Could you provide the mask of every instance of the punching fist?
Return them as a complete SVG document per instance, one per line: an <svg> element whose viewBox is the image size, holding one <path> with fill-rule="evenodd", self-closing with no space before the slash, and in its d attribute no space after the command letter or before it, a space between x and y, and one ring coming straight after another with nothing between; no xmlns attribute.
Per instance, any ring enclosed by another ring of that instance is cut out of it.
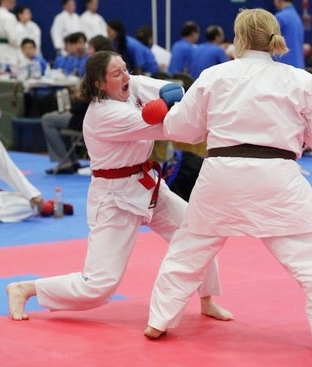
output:
<svg viewBox="0 0 312 367"><path fill-rule="evenodd" d="M155 124L162 123L169 109L168 108L164 100L160 98L159 99L148 102L144 107L142 111L142 117L145 122L149 124Z"/></svg>
<svg viewBox="0 0 312 367"><path fill-rule="evenodd" d="M165 85L160 89L159 94L160 98L164 100L166 104L169 109L173 106L175 102L179 102L182 98L184 93L184 90L179 84L175 83L170 83Z"/></svg>
<svg viewBox="0 0 312 367"><path fill-rule="evenodd" d="M185 90L178 84L174 83L170 83L165 85L160 89L159 94L160 98L156 100L150 102L146 104L142 111L142 116L144 121L149 124L155 124L162 123L169 109L173 106L175 102L179 102L183 96Z"/></svg>

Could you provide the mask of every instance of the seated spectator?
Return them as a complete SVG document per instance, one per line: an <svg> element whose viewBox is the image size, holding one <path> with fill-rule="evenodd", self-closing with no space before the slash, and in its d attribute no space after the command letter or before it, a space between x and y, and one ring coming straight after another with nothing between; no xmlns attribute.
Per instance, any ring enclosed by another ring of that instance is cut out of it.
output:
<svg viewBox="0 0 312 367"><path fill-rule="evenodd" d="M189 70L189 74L195 79L199 76L202 71L207 68L224 62L229 61L229 59L224 50L221 46L224 40L224 33L221 27L216 25L212 25L207 28L205 34L206 41L196 47L193 51L190 63Z"/></svg>
<svg viewBox="0 0 312 367"><path fill-rule="evenodd" d="M68 147L61 134L61 130L67 128L79 131L82 131L82 125L85 113L89 105L79 99L78 88L76 88L71 90L72 98L71 102L72 106L70 111L65 111L61 113L58 111L54 111L43 115L42 120L42 125L47 145L50 160L58 163L56 167L46 170L46 174L72 174L77 172L81 168L76 156L75 151L72 155L68 155ZM90 39L89 44L88 54L91 55L96 52L102 50L113 50L111 42L103 36L96 36ZM63 160L65 156L67 160Z"/></svg>
<svg viewBox="0 0 312 367"><path fill-rule="evenodd" d="M67 55L58 55L53 65L53 69L62 69L65 75L74 75L79 77L83 76L85 68L85 64L88 58L86 51L86 36L81 32L77 32L69 35L65 37L65 42Z"/></svg>
<svg viewBox="0 0 312 367"><path fill-rule="evenodd" d="M57 55L66 53L64 40L66 36L72 33L77 32L81 32L82 28L80 18L76 11L76 0L62 0L63 10L58 14L54 17L50 32L53 45L55 49Z"/></svg>
<svg viewBox="0 0 312 367"><path fill-rule="evenodd" d="M81 14L80 19L82 27L82 31L84 32L86 36L88 41L93 37L98 35L102 35L107 37L107 24L103 17L99 14L97 12L99 4L99 0L86 0L85 2L86 10Z"/></svg>
<svg viewBox="0 0 312 367"><path fill-rule="evenodd" d="M112 42L115 49L123 58L127 64L129 71L133 73L138 75L142 74L152 76L158 74L159 70L157 62L154 56L149 47L146 46L136 39L132 37L127 35L124 26L120 21L116 20L112 20L107 22L108 26L108 37Z"/></svg>
<svg viewBox="0 0 312 367"><path fill-rule="evenodd" d="M27 77L32 78L40 78L45 72L47 64L47 61L40 55L38 53L35 41L32 39L26 38L22 40L21 44L22 58L20 63L20 67L25 68L27 72Z"/></svg>
<svg viewBox="0 0 312 367"><path fill-rule="evenodd" d="M41 29L36 23L32 21L32 14L31 10L29 6L23 5L25 6L18 6L13 10L17 18L18 22L16 31L18 35L20 43L21 44L24 39L32 39L35 43L39 54L41 54Z"/></svg>
<svg viewBox="0 0 312 367"><path fill-rule="evenodd" d="M10 157L1 141L0 142L0 179L12 188L15 191L10 191L0 190L0 222L19 222L40 214L43 204L43 199L40 191L35 186L31 184L19 168L18 168Z"/></svg>
<svg viewBox="0 0 312 367"><path fill-rule="evenodd" d="M113 50L112 42L107 37L100 35L98 35L91 38L88 43L88 47L87 52L89 56L93 54L98 51L103 50Z"/></svg>
<svg viewBox="0 0 312 367"><path fill-rule="evenodd" d="M189 73L189 69L190 63L195 45L198 41L200 34L200 29L198 25L193 21L188 21L182 26L181 33L181 39L174 43L171 52L171 58L170 63L168 68L168 72L172 75L180 73Z"/></svg>

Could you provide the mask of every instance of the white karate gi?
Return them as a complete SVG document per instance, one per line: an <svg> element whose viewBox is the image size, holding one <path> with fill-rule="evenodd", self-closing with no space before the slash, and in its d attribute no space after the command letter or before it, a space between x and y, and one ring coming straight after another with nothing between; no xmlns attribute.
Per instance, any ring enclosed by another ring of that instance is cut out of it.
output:
<svg viewBox="0 0 312 367"><path fill-rule="evenodd" d="M6 64L10 64L11 66L16 67L18 63L19 55L19 40L18 36L16 32L17 24L17 20L14 14L10 12L7 8L0 6L0 63Z"/></svg>
<svg viewBox="0 0 312 367"><path fill-rule="evenodd" d="M36 208L31 208L30 200L33 198L41 195L40 191L30 183L26 177L14 163L9 156L1 141L0 144L0 179L17 191L0 191L0 222L18 222L29 218L37 214Z"/></svg>
<svg viewBox="0 0 312 367"><path fill-rule="evenodd" d="M138 180L142 177L142 172L129 177L116 179L92 178L88 194L87 214L90 231L88 238L88 251L83 272L36 280L36 293L40 304L52 310L81 310L99 306L109 301L109 297L114 293L124 273L142 224L147 224L168 241L179 226L185 213L186 202L169 190L164 181L161 182L157 206L153 209L149 209L153 189L148 191ZM150 126L144 122L141 115L142 104L158 97L159 90L166 82L141 76L130 76L130 98L125 102L108 99L90 104L83 123L83 131L92 170L117 168L135 165L146 161L151 154L154 140L164 139L163 129L161 125ZM220 287L216 262L207 269L205 280L198 290L201 297L220 294Z"/></svg>
<svg viewBox="0 0 312 367"><path fill-rule="evenodd" d="M106 37L108 36L107 31L107 24L102 16L97 13L94 13L88 10L85 11L85 12L81 14L80 18L82 29L82 30L86 36L88 41L93 37L99 35Z"/></svg>
<svg viewBox="0 0 312 367"><path fill-rule="evenodd" d="M222 247L227 237L247 235L261 238L269 250L299 282L307 297L307 311L309 322L312 329L312 191L309 183L301 174L299 165L295 161L278 158L271 159L251 158L212 157L205 159L197 181L191 195L185 221L172 240L155 284L151 301L149 325L161 330L176 326L179 322L183 309L202 278L202 272L213 257ZM188 91L181 102L172 107L164 120L164 128L169 139L193 143L201 141L207 136L207 147L212 148L231 146L246 143L290 150L301 158L303 142L312 147L312 75L302 70L284 64L273 62L268 52L248 51L243 57L205 70Z"/></svg>
<svg viewBox="0 0 312 367"><path fill-rule="evenodd" d="M64 53L64 38L68 35L72 33L78 32L82 32L82 28L80 20L80 16L76 13L70 13L64 9L62 12L58 14L54 17L52 25L50 31L51 36L54 47L57 50L62 50Z"/></svg>
<svg viewBox="0 0 312 367"><path fill-rule="evenodd" d="M39 26L34 22L33 21L29 21L26 23L18 22L17 25L16 31L18 34L19 40L19 44L21 44L23 40L23 39L27 38L31 39L35 42L38 53L42 54L41 53L41 30Z"/></svg>

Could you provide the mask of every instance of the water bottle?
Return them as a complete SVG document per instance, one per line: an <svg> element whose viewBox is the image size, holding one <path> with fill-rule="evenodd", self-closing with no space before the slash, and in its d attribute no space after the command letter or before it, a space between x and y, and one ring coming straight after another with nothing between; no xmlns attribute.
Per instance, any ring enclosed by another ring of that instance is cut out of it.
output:
<svg viewBox="0 0 312 367"><path fill-rule="evenodd" d="M30 77L34 79L40 79L41 77L41 67L39 62L35 60L31 62L30 69Z"/></svg>
<svg viewBox="0 0 312 367"><path fill-rule="evenodd" d="M54 206L54 217L59 218L63 217L64 215L64 209L62 197L62 191L60 187L56 187L55 189Z"/></svg>

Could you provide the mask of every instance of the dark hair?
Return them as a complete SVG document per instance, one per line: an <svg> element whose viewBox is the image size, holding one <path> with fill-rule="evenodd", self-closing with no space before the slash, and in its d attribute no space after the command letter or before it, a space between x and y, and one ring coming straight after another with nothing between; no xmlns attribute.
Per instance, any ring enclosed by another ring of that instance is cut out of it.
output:
<svg viewBox="0 0 312 367"><path fill-rule="evenodd" d="M76 32L68 35L64 38L64 40L66 43L70 43L72 44L76 43L80 40L83 39L85 43L87 40L86 35L82 32Z"/></svg>
<svg viewBox="0 0 312 367"><path fill-rule="evenodd" d="M151 47L153 40L153 35L151 27L147 25L141 25L143 26L139 27L136 33L136 39L140 41L143 44L148 47Z"/></svg>
<svg viewBox="0 0 312 367"><path fill-rule="evenodd" d="M98 51L89 58L86 63L85 69L85 73L81 81L80 86L80 93L81 97L86 103L90 103L92 101L99 101L105 97L105 96L98 86L105 80L107 72L107 68L110 61L114 56L120 56L119 54L113 51Z"/></svg>
<svg viewBox="0 0 312 367"><path fill-rule="evenodd" d="M184 37L189 36L194 33L199 33L199 27L197 23L193 21L187 21L182 27L181 32L181 36Z"/></svg>
<svg viewBox="0 0 312 367"><path fill-rule="evenodd" d="M108 38L101 35L99 35L92 37L89 41L89 45L91 45L94 49L95 52L107 50L111 50L112 51L114 50L112 44L112 43Z"/></svg>
<svg viewBox="0 0 312 367"><path fill-rule="evenodd" d="M114 30L117 34L117 39L116 37L117 44L116 51L121 55L124 57L126 56L127 40L126 42L126 31L124 26L122 22L118 20L111 20L107 22L107 25Z"/></svg>
<svg viewBox="0 0 312 367"><path fill-rule="evenodd" d="M32 44L35 48L37 47L35 41L32 39L28 38L24 38L21 43L21 47L22 47L26 44Z"/></svg>
<svg viewBox="0 0 312 367"><path fill-rule="evenodd" d="M64 5L70 1L72 0L62 0L62 5Z"/></svg>
<svg viewBox="0 0 312 367"><path fill-rule="evenodd" d="M221 27L216 25L212 25L207 28L205 32L205 37L207 41L214 41L216 38L217 37L222 35L222 29Z"/></svg>
<svg viewBox="0 0 312 367"><path fill-rule="evenodd" d="M26 5L19 5L21 6L16 6L14 9L13 13L14 13L17 19L18 19L18 16L24 12L24 11L28 9L30 10L30 7ZM1 1L0 3L1 5Z"/></svg>

